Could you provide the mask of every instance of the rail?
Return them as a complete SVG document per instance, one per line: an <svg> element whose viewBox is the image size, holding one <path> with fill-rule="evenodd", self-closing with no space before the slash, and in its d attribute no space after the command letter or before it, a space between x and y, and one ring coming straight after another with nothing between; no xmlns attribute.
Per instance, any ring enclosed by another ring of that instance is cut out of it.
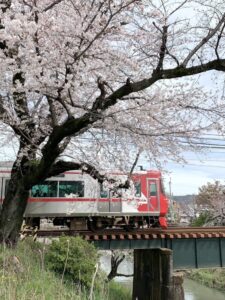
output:
<svg viewBox="0 0 225 300"><path fill-rule="evenodd" d="M97 241L104 240L102 241L111 240L138 240L161 239L171 239L208 238L225 238L225 227L173 227L165 229L157 228L152 228L136 229L132 231L127 231L120 229L107 229L101 232L83 231L78 231L66 229L62 229L35 230L26 229L21 232L22 235L37 235L37 237L59 237L63 235L70 236L80 236L89 241Z"/></svg>

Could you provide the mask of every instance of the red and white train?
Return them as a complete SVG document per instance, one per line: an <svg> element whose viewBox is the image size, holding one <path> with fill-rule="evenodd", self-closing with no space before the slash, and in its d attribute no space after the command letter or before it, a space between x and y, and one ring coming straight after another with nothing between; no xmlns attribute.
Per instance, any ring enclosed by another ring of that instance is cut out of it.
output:
<svg viewBox="0 0 225 300"><path fill-rule="evenodd" d="M125 189L115 190L110 188L110 184L105 188L89 175L78 171L68 171L56 177L52 177L38 185L33 186L30 195L24 218L34 225L39 226L41 218L48 218L52 219L54 225L67 225L72 229L76 229L80 230L88 228L92 230L99 230L108 227L120 226L128 228L141 226L158 227L167 228L166 216L168 209L168 200L164 192L161 173L158 171L138 171L132 175L133 187L133 193ZM0 167L0 190L1 200L3 202L11 172L10 167ZM124 175L114 173L109 175L118 181L124 179Z"/></svg>

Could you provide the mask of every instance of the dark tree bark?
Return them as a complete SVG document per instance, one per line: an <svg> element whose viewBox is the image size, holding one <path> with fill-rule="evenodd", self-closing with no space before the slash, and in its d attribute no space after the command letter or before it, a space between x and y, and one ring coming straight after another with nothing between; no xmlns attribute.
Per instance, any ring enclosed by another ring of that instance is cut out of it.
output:
<svg viewBox="0 0 225 300"><path fill-rule="evenodd" d="M3 242L9 245L15 245L17 242L19 236L19 232L23 221L23 215L26 208L27 202L29 195L29 188L27 188L25 183L23 174L26 174L26 168L23 168L23 164L26 164L27 160L23 159L19 162L18 158L14 163L12 169L11 178L8 185L7 191L2 207L0 214L0 242Z"/></svg>
<svg viewBox="0 0 225 300"><path fill-rule="evenodd" d="M20 180L18 180L15 187L14 185L8 192L3 204L1 213L0 226L0 242L3 242L9 245L14 245L17 243L21 226L23 221L23 215L26 207L29 194L29 190L26 190Z"/></svg>
<svg viewBox="0 0 225 300"><path fill-rule="evenodd" d="M111 257L111 270L107 277L107 281L109 282L110 281L114 278L118 276L121 277L131 277L134 275L132 274L128 274L118 273L118 268L119 266L125 258L125 257L124 253L123 255L117 254L112 250Z"/></svg>

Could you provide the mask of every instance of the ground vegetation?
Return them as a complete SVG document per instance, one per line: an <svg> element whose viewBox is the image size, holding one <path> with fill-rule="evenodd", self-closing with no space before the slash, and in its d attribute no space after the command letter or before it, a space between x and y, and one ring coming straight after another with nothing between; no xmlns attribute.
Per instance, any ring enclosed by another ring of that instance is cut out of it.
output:
<svg viewBox="0 0 225 300"><path fill-rule="evenodd" d="M4 247L0 247L0 297L2 300L11 299L37 300L41 299L46 300L61 300L59 299L78 300L93 299L100 300L104 299L113 300L124 300L131 299L131 291L125 287L113 281L109 283L106 282L107 275L98 268L98 275L95 279L94 288L91 289L95 272L95 256L90 264L94 267L89 271L93 273L91 278L85 277L85 286L84 283L84 278L82 274L87 274L87 269L83 264L79 265L81 260L73 258L73 265L71 265L69 259L66 262L67 254L61 252L61 260L58 259L60 255L58 252L58 258L54 265L57 270L52 270L52 263L49 265L49 259L52 255L56 246L50 249L49 246L42 243L35 242L31 239L27 238L19 243L17 249L11 249ZM79 239L75 239L65 238L69 241L69 245L73 245L73 250L76 243L78 249L83 249L85 243L85 248L89 253L94 251L92 245L86 242L82 243ZM80 271L82 281L78 282L75 271L75 277L67 276L70 271L75 269L75 265ZM61 250L64 250L63 242L60 240ZM62 260L64 263L64 270L60 269ZM86 258L85 253L82 253L79 257ZM68 250L68 242L66 242L67 248ZM89 262L92 260L90 256ZM57 263L60 266L57 268Z"/></svg>

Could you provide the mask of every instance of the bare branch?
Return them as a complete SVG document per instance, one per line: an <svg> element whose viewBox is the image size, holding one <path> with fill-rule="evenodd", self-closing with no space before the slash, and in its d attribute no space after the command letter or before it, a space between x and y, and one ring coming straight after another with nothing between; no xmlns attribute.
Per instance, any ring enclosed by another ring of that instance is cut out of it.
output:
<svg viewBox="0 0 225 300"><path fill-rule="evenodd" d="M157 67L156 66L156 71L158 71L162 69L163 67L163 63L166 52L167 46L166 48L167 40L167 34L168 26L166 25L163 26L162 35L162 41L159 54L159 61Z"/></svg>
<svg viewBox="0 0 225 300"><path fill-rule="evenodd" d="M218 61L220 58L218 53L218 49L219 45L222 35L223 31L225 27L225 23L224 23L218 36L216 45L215 50L215 51Z"/></svg>
<svg viewBox="0 0 225 300"><path fill-rule="evenodd" d="M115 277L119 276L126 277L131 277L134 275L132 274L125 274L119 273L117 272L118 268L122 261L124 261L125 257L125 255L124 254L120 255L121 254L116 254L116 252L112 250L111 255L111 270L107 277L107 281L109 282L110 281Z"/></svg>
<svg viewBox="0 0 225 300"><path fill-rule="evenodd" d="M167 54L176 62L177 66L180 66L180 64L178 60L175 55L171 54L166 46L166 54Z"/></svg>
<svg viewBox="0 0 225 300"><path fill-rule="evenodd" d="M132 4L138 0L131 0L131 1L124 5L120 4L122 5L114 12L112 12L110 6L110 1L109 4L110 15L105 25L100 29L98 33L96 33L92 40L89 43L80 53L75 56L75 60L77 60L84 55L87 51L93 44L97 39L101 37L106 30L110 24L113 18L117 15L124 9L128 7Z"/></svg>
<svg viewBox="0 0 225 300"><path fill-rule="evenodd" d="M57 126L58 124L57 115L56 110L54 106L53 99L51 97L47 97L48 105L49 103L50 112L52 123L52 127Z"/></svg>
<svg viewBox="0 0 225 300"><path fill-rule="evenodd" d="M10 8L12 1L13 0L0 0L0 7L2 11L2 12L6 12L6 10Z"/></svg>
<svg viewBox="0 0 225 300"><path fill-rule="evenodd" d="M176 7L171 13L169 13L168 17L172 15L187 3L191 0L184 0L181 4Z"/></svg>
<svg viewBox="0 0 225 300"><path fill-rule="evenodd" d="M198 45L196 45L194 49L190 52L181 65L184 67L186 67L191 58L195 55L198 50L205 44L217 33L221 26L225 21L225 12L215 28L214 29L210 29L207 35L200 41Z"/></svg>
<svg viewBox="0 0 225 300"><path fill-rule="evenodd" d="M46 12L51 9L58 4L64 1L65 0L54 0L56 1L52 1L54 2L52 3L46 7L43 11Z"/></svg>
<svg viewBox="0 0 225 300"><path fill-rule="evenodd" d="M136 156L135 160L132 166L129 174L129 178L131 178L132 172L133 174L134 169L136 166L138 162L139 156L140 158L141 151L139 151Z"/></svg>
<svg viewBox="0 0 225 300"><path fill-rule="evenodd" d="M98 170L93 166L89 164L83 162L77 163L73 162L61 161L62 160L58 161L54 164L51 167L48 173L48 177L56 176L57 175L64 172L71 170L80 170L88 174L95 179L97 179L101 184L106 178L104 175L100 174Z"/></svg>

